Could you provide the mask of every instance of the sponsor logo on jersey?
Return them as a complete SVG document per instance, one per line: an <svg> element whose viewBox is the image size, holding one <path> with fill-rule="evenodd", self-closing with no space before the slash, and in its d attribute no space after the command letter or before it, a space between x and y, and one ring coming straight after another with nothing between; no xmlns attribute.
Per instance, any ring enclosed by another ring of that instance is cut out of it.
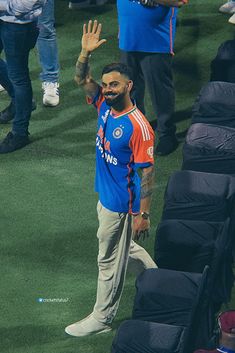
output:
<svg viewBox="0 0 235 353"><path fill-rule="evenodd" d="M152 146L147 149L147 153L151 159L152 157L153 159L153 155L154 151L153 146Z"/></svg>
<svg viewBox="0 0 235 353"><path fill-rule="evenodd" d="M97 135L96 141L96 145L98 150L101 154L101 157L105 159L107 163L114 164L112 165L117 165L118 161L111 153L110 148L110 143L108 140L103 146L102 144L98 136Z"/></svg>

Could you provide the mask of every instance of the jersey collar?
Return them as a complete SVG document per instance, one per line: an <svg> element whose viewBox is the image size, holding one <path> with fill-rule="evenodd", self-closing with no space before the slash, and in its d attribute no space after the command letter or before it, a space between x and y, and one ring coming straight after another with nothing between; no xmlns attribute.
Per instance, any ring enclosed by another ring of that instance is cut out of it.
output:
<svg viewBox="0 0 235 353"><path fill-rule="evenodd" d="M123 110L125 111L120 112L117 114L112 111L112 108L111 110L111 114L113 118L119 118L125 115L127 115L131 113L137 108L135 103L134 103L132 108L131 109Z"/></svg>

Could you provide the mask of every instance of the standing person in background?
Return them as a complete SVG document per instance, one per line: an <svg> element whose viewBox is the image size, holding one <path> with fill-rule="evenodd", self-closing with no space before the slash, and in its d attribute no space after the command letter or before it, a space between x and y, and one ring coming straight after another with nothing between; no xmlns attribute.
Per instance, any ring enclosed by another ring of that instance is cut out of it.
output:
<svg viewBox="0 0 235 353"><path fill-rule="evenodd" d="M12 127L12 131L8 133L6 137L0 144L0 154L11 152L23 147L29 143L29 133L28 129L32 108L32 89L28 66L29 52L35 45L38 37L37 18L42 13L42 8L45 4L47 0L0 0L0 54L4 49L6 62L0 59L0 84L6 89L12 100L10 105L14 117Z"/></svg>
<svg viewBox="0 0 235 353"><path fill-rule="evenodd" d="M59 105L59 64L57 44L55 25L54 8L54 0L47 0L47 2L43 9L42 14L38 17L39 34L37 42L37 46L39 55L39 58L42 70L40 77L42 81L43 97L43 103L45 106L49 106L53 107Z"/></svg>
<svg viewBox="0 0 235 353"><path fill-rule="evenodd" d="M153 152L154 134L147 120L131 100L130 93L133 83L126 65L118 63L105 66L102 73L102 87L97 84L90 75L89 64L89 55L107 40L100 40L101 25L96 22L89 21L88 26L83 26L82 49L77 62L75 81L82 86L87 96L88 103L93 104L98 114L96 145L96 177L95 186L99 196L97 208L99 223L97 235L99 243L98 266L99 270L96 303L91 314L84 319L66 327L65 331L70 335L80 337L96 333L107 332L111 330L111 324L116 314L123 289L128 261L131 261L135 273L140 273L147 268L156 268L157 266L146 251L133 240L148 235L150 224L149 216L151 199L154 185L154 164ZM142 171L142 179L140 180L138 170Z"/></svg>
<svg viewBox="0 0 235 353"><path fill-rule="evenodd" d="M176 24L177 6L183 5L186 1L168 0L144 0L140 1L130 0L117 0L117 4L119 27L119 47L121 50L121 62L126 64L132 69L134 85L133 96L139 109L145 114L144 99L146 84L148 87L154 111L157 121L157 131L159 141L155 152L159 155L167 155L172 152L177 148L178 144L176 137L176 127L173 120L173 116L175 103L175 96L172 73L172 67L173 49Z"/></svg>

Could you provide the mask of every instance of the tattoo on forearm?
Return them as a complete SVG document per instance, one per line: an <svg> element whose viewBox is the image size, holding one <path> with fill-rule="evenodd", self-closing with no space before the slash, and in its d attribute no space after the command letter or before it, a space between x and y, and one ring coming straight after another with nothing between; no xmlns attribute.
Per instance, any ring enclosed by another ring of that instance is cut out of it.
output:
<svg viewBox="0 0 235 353"><path fill-rule="evenodd" d="M143 199L151 196L153 192L154 186L154 180L155 172L153 168L151 171L147 173L143 173L141 183L141 199Z"/></svg>
<svg viewBox="0 0 235 353"><path fill-rule="evenodd" d="M89 73L89 68L88 61L83 63L79 61L77 61L76 66L75 77L76 75L77 82L82 83L87 77Z"/></svg>

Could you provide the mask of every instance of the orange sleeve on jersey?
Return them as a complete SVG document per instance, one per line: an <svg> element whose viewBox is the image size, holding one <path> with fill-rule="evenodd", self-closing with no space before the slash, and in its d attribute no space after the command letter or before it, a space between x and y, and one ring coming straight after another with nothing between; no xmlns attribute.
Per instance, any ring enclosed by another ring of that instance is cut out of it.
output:
<svg viewBox="0 0 235 353"><path fill-rule="evenodd" d="M152 128L147 120L141 112L137 110L139 112L133 114L132 112L129 117L133 125L133 131L132 136L130 140L130 147L133 152L134 162L140 164L145 163L149 163L154 164L154 154L153 156L154 148L154 140L155 136Z"/></svg>

